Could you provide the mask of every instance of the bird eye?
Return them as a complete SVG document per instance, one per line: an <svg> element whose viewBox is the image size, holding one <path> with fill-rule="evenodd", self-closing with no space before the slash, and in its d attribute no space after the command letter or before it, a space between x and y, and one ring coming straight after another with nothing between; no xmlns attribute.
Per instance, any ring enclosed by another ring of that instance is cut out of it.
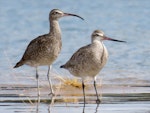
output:
<svg viewBox="0 0 150 113"><path fill-rule="evenodd" d="M99 34L95 34L95 36L99 36Z"/></svg>
<svg viewBox="0 0 150 113"><path fill-rule="evenodd" d="M58 12L53 12L54 15L58 14Z"/></svg>

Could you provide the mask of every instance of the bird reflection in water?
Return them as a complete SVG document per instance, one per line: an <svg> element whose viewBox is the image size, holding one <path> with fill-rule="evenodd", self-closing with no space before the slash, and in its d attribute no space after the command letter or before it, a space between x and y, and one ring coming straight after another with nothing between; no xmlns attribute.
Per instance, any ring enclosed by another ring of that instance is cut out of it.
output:
<svg viewBox="0 0 150 113"><path fill-rule="evenodd" d="M51 99L51 101L48 107L48 113L52 113L51 112L52 105L54 105L54 96L51 96L50 101ZM39 106L40 108L40 101L38 99L36 107L36 113L40 113Z"/></svg>
<svg viewBox="0 0 150 113"><path fill-rule="evenodd" d="M97 104L96 109L95 107L95 112L93 113L98 113L98 109L100 104ZM84 104L82 113L86 113L85 110L85 102Z"/></svg>
<svg viewBox="0 0 150 113"><path fill-rule="evenodd" d="M51 100L50 98L51 101L49 105L48 106L47 113L52 113L52 108L54 105L54 100L55 100L54 96L51 96ZM40 113L42 111L39 110L40 104L39 100L38 102L37 100L36 113ZM93 113L98 113L98 109L100 105L101 104L96 104L96 106ZM86 109L85 104L87 103L84 103L83 108L82 110L81 108L82 112L82 113L86 113ZM87 108L89 109L88 105ZM93 105L92 107L94 107ZM89 103L89 105L90 105L90 104ZM92 104L91 103L91 105L92 105ZM65 106L64 105L64 107L65 107ZM88 110L88 112L89 112L89 111Z"/></svg>

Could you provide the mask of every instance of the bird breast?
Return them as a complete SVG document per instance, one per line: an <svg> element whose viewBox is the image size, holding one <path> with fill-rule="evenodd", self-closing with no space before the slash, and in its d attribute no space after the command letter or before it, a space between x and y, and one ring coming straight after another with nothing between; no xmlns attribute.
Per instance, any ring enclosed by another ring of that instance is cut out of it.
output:
<svg viewBox="0 0 150 113"><path fill-rule="evenodd" d="M96 42L84 47L78 50L67 63L65 66L70 72L72 74L79 77L84 77L88 76L93 77L97 75L106 63L107 61L108 55L107 50L104 45L100 42Z"/></svg>
<svg viewBox="0 0 150 113"><path fill-rule="evenodd" d="M42 53L44 54L43 61L45 59L49 61L49 62L53 62L58 56L61 50L61 46L62 46L61 40L53 39L52 39L49 44L47 44L46 48L46 52Z"/></svg>

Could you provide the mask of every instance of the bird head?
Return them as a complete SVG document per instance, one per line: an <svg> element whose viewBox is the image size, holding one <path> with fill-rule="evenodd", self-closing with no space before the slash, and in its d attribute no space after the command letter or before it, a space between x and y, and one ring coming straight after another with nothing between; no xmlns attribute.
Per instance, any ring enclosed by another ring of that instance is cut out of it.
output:
<svg viewBox="0 0 150 113"><path fill-rule="evenodd" d="M85 20L83 18L75 14L68 13L64 13L64 12L58 9L55 9L51 10L51 11L49 15L49 19L57 20L58 19L65 16L75 16L83 20Z"/></svg>
<svg viewBox="0 0 150 113"><path fill-rule="evenodd" d="M116 39L110 38L104 35L104 32L100 30L95 30L92 34L92 40L96 40L95 39L100 41L107 40L119 42L127 42L125 41L118 40Z"/></svg>

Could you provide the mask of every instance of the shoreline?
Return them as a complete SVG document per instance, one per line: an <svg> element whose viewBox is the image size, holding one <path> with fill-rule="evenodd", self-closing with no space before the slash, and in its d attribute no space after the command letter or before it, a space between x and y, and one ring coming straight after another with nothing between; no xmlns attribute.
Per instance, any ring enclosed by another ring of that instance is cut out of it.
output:
<svg viewBox="0 0 150 113"><path fill-rule="evenodd" d="M135 102L142 101L150 101L150 95L149 86L127 86L109 85L105 85L99 86L99 84L98 83L97 87L99 95L102 101L102 103L113 103L131 101L137 101ZM0 86L1 91L0 94L0 103L3 102L28 102L26 103L34 102L32 103L36 102L37 98L37 89L35 85L23 85L19 84L13 85L8 85L4 84ZM53 87L55 92L55 96L54 97L56 102L62 103L65 102L78 103L82 101L83 99L82 88L79 88L71 86L66 86L64 85L60 87L59 85L54 85ZM51 101L49 94L49 87L47 86L40 86L40 90L41 94L40 99L41 97L41 102L47 103ZM88 85L85 89L86 94L86 98L89 103L93 102L96 98L94 89L92 85L93 84L88 84Z"/></svg>

